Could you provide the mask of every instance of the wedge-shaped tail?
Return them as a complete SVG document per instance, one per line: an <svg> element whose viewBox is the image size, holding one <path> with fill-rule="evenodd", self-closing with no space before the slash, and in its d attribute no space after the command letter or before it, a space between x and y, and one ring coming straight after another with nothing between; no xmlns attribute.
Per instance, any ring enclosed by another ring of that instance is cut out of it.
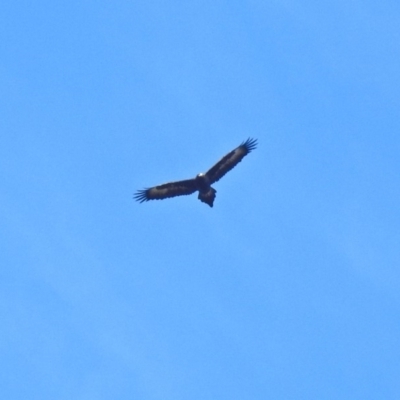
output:
<svg viewBox="0 0 400 400"><path fill-rule="evenodd" d="M211 186L207 192L199 192L198 199L203 202L207 204L211 207L213 207L213 203L216 196L216 190L213 188Z"/></svg>

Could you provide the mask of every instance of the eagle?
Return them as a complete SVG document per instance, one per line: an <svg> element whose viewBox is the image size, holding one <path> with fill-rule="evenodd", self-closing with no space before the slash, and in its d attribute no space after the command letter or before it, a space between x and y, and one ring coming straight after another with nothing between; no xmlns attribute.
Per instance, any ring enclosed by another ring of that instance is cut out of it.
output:
<svg viewBox="0 0 400 400"><path fill-rule="evenodd" d="M172 197L192 194L198 190L198 199L212 207L216 196L216 190L211 185L220 180L226 173L232 169L248 154L257 147L257 139L248 138L236 148L227 154L205 173L199 173L195 178L167 183L152 187L139 190L134 194L134 199L141 203L145 201L154 200L159 200Z"/></svg>

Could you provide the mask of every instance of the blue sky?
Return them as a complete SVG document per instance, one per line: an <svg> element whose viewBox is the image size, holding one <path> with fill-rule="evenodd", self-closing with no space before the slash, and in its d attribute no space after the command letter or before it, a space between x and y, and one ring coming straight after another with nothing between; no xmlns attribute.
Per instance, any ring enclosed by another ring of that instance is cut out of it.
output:
<svg viewBox="0 0 400 400"><path fill-rule="evenodd" d="M6 399L319 399L400 399L400 215L399 211L400 5L394 1L197 1L15 1L0 4L0 112L2 189L0 193L1 236L0 249L0 395ZM189 179L212 165L248 137L258 138L259 147L215 186L218 195L212 209L191 196L139 204L131 199L135 190L172 180Z"/></svg>

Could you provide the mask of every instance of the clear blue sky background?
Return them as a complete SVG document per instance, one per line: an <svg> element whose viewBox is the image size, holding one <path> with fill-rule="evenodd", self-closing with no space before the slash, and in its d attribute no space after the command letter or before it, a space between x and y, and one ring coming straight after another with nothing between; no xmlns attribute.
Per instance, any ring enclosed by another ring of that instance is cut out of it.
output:
<svg viewBox="0 0 400 400"><path fill-rule="evenodd" d="M280 1L30 1L13 0L0 4L0 157L1 179L0 204L0 394L2 399L141 399L145 400L228 399L400 399L400 133L400 2L392 0ZM140 204L131 199L137 189L193 176L205 170L249 136L259 139L259 147L214 187L219 191L213 209L191 196Z"/></svg>

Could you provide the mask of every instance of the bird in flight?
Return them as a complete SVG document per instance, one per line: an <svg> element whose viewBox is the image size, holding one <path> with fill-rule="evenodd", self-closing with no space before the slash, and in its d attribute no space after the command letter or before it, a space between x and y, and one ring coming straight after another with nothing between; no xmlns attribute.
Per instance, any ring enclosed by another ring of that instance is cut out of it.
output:
<svg viewBox="0 0 400 400"><path fill-rule="evenodd" d="M166 198L184 195L189 195L197 191L199 192L198 199L212 207L216 194L216 190L211 185L221 179L226 173L232 169L248 154L257 147L257 140L249 138L236 148L227 154L205 173L198 174L195 178L186 180L171 182L137 191L134 195L134 199L141 203L145 201L154 200L161 200Z"/></svg>

